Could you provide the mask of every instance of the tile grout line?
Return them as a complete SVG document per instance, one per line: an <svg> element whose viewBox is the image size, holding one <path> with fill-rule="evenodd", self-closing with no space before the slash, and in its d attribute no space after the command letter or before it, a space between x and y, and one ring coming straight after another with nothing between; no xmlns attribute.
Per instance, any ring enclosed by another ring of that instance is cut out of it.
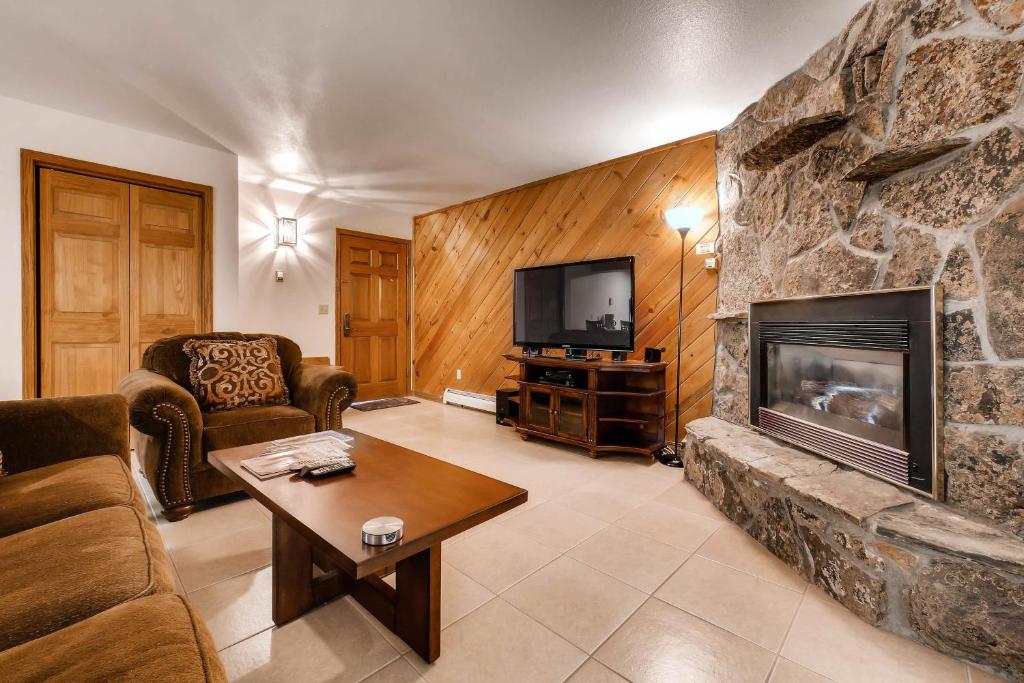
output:
<svg viewBox="0 0 1024 683"><path fill-rule="evenodd" d="M240 572L190 590L186 590L186 594L189 595L192 593L207 589L220 584L229 580L235 579L250 573L262 570L273 565L269 563L252 568L244 570Z"/></svg>
<svg viewBox="0 0 1024 683"><path fill-rule="evenodd" d="M397 656L371 672L365 676L359 679L357 683L361 683L366 680L379 673L384 669L398 661L403 659L404 655L396 650L396 654Z"/></svg>
<svg viewBox="0 0 1024 683"><path fill-rule="evenodd" d="M267 631L275 629L277 625L273 625L269 627L261 629L255 633L249 635L227 645L217 650L218 653L222 652L241 643L245 642L262 634Z"/></svg>
<svg viewBox="0 0 1024 683"><path fill-rule="evenodd" d="M757 575L750 571L736 567L726 562L718 560L702 555L698 551L694 551L694 555L708 561L733 570L780 588L802 595L806 589L807 581L802 579L804 586L802 589L798 590L782 584L776 581Z"/></svg>

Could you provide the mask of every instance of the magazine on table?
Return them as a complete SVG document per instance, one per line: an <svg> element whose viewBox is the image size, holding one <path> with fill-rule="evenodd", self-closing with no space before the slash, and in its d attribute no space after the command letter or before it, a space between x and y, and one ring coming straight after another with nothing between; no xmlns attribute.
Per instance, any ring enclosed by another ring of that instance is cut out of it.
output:
<svg viewBox="0 0 1024 683"><path fill-rule="evenodd" d="M270 441L263 453L259 456L241 461L241 466L259 479L264 480L297 471L308 466L316 467L340 461L350 461L347 451L351 448L353 437L334 431L327 431Z"/></svg>

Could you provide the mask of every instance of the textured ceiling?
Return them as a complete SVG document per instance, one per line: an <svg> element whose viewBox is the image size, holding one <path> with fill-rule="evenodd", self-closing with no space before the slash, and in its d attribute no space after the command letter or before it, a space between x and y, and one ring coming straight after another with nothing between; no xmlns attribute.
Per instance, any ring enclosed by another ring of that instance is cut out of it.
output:
<svg viewBox="0 0 1024 683"><path fill-rule="evenodd" d="M721 127L840 30L862 3L858 0L363 0L178 0L171 2L128 0L0 0L0 94L237 153L243 179L284 187L296 182L323 196L412 214Z"/></svg>

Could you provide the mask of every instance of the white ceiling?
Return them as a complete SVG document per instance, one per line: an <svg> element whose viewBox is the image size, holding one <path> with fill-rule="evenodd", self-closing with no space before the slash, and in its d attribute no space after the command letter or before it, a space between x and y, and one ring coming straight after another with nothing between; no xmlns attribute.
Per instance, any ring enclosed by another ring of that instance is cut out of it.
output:
<svg viewBox="0 0 1024 683"><path fill-rule="evenodd" d="M319 195L413 214L721 127L840 30L863 2L859 0L389 0L40 0L0 0L0 94L6 95L237 153L243 179L264 183L287 181L309 184Z"/></svg>

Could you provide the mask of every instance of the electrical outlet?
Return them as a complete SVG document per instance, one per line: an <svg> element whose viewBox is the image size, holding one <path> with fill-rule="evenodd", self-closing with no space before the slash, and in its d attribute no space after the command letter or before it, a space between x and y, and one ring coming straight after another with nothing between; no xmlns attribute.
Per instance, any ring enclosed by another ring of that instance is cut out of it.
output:
<svg viewBox="0 0 1024 683"><path fill-rule="evenodd" d="M462 378L462 373L461 369L457 369L456 372L456 378L457 380L461 380Z"/></svg>
<svg viewBox="0 0 1024 683"><path fill-rule="evenodd" d="M705 268L709 270L718 270L718 263L717 256L713 256L705 259Z"/></svg>
<svg viewBox="0 0 1024 683"><path fill-rule="evenodd" d="M328 304L319 304L318 309L318 314L321 315L327 315L329 310L329 308Z"/></svg>
<svg viewBox="0 0 1024 683"><path fill-rule="evenodd" d="M696 254L700 255L704 255L711 254L715 252L715 246L713 242L711 243L698 243L695 248Z"/></svg>

